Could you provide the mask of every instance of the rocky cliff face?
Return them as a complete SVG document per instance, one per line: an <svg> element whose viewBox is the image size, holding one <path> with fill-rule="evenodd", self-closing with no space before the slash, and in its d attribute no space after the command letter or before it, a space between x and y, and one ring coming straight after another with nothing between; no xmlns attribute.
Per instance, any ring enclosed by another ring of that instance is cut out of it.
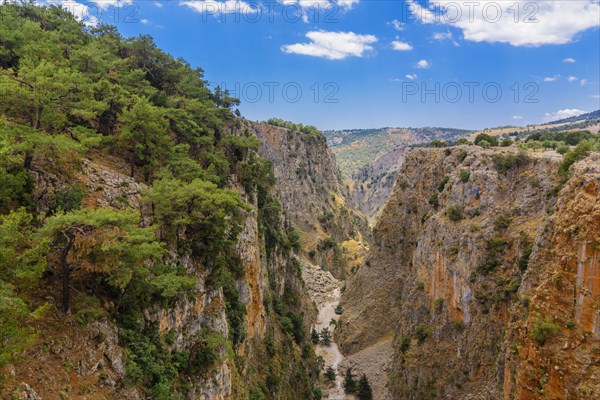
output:
<svg viewBox="0 0 600 400"><path fill-rule="evenodd" d="M595 298L598 256L595 246L598 234L598 171L600 164L597 153L577 165L568 183L558 192L557 160L512 152L488 151L471 147L460 147L447 150L414 150L406 158L393 193L375 229L373 249L365 264L351 280L343 297L345 312L338 336L343 352L356 355L378 346L389 337L393 338L387 388L380 391L381 398L407 399L468 398L478 399L523 398L595 398L600 393L593 379L599 373L598 360L599 343Z"/></svg>
<svg viewBox="0 0 600 400"><path fill-rule="evenodd" d="M328 148L324 137L308 135L269 125L249 122L241 129L247 129L258 137L261 143L259 152L261 156L272 161L277 184L276 191L279 197L287 219L286 223L299 231L302 243L303 255L313 263L331 271L336 278L345 278L347 271L361 263L367 248L369 230L366 218L358 213L346 203L347 193L344 189L334 156Z"/></svg>
<svg viewBox="0 0 600 400"><path fill-rule="evenodd" d="M234 282L245 311L241 339L234 348L230 345L220 346L218 361L183 383L187 399L231 399L262 398L260 393L270 392L273 398L302 399L312 397L316 366L314 353L302 351L300 344L308 338L297 337L297 332L307 334L316 317L316 308L308 296L302 279L301 264L289 247L279 244L267 245L261 228L257 195L243 195L250 208L246 213L236 249L244 273ZM363 217L346 207L335 162L322 138L308 137L280 128L237 120L230 132L255 134L260 140L259 154L272 161L277 182L270 194L281 203L283 211L277 229L283 234L295 227L301 234L303 256L320 263L338 275L345 275L347 262L360 263L363 250L362 233L367 226ZM6 394L55 398L63 392L70 398L144 398L143 393L127 385L126 352L120 345L118 330L114 321L104 318L101 323L83 327L69 321L71 328L62 329L63 317L58 313L40 329L48 334L27 352L23 359L9 368L10 384L5 387ZM167 306L157 305L145 311L145 324L155 327L171 351L182 353L193 352L200 344L232 337L232 330L227 317L227 303L223 289L214 290L210 282L211 269L186 255L173 252L168 257L198 278L196 287ZM147 223L151 223L141 197L146 185L128 176L127 165L120 160L103 154L83 159L77 182L86 190L85 206L141 209ZM34 166L38 212L47 212L54 192L63 185L49 167L41 164ZM244 193L240 185L232 180L230 186ZM295 330L293 335L286 331L291 324ZM44 365L52 367L52 373L46 373ZM303 321L303 327L294 327L298 320Z"/></svg>
<svg viewBox="0 0 600 400"><path fill-rule="evenodd" d="M354 174L347 182L349 195L349 200L352 206L363 213L369 218L370 222L374 224L392 193L393 189L395 185L398 172L404 161L405 156L410 150L405 147L400 146L392 149L378 158L371 164L364 167Z"/></svg>

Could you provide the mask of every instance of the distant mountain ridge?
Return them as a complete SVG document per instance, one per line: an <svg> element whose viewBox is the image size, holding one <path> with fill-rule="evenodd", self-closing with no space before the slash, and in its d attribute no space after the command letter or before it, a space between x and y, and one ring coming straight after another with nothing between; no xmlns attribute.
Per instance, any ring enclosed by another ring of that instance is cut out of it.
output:
<svg viewBox="0 0 600 400"><path fill-rule="evenodd" d="M375 129L354 129L324 132L329 146L335 155L342 175L346 182L353 207L357 208L373 221L388 198L396 180L397 172L402 164L407 148L413 146L430 142L435 139L449 141L454 141L460 137L470 135L472 131L459 129L434 127L416 128L394 128L386 127Z"/></svg>
<svg viewBox="0 0 600 400"><path fill-rule="evenodd" d="M600 119L600 109L595 111L588 113L559 120L550 122L544 125L562 124L566 123L570 123L584 121L588 121L598 119Z"/></svg>

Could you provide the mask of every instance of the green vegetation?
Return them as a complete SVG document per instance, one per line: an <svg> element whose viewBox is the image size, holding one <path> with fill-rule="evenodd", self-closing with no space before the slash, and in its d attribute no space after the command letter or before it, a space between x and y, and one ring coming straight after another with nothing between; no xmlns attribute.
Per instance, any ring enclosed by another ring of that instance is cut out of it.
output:
<svg viewBox="0 0 600 400"><path fill-rule="evenodd" d="M272 118L265 121L265 123L271 125L288 129L292 131L301 133L310 140L320 141L325 142L325 137L322 132L315 127L310 125L304 125L300 123L295 123L281 119L277 118Z"/></svg>
<svg viewBox="0 0 600 400"><path fill-rule="evenodd" d="M463 208L457 205L451 205L447 208L446 213L447 217L452 221L458 221L462 219L464 214Z"/></svg>
<svg viewBox="0 0 600 400"><path fill-rule="evenodd" d="M566 328L571 329L572 329L576 326L575 325L574 321L570 320L567 320L565 324Z"/></svg>
<svg viewBox="0 0 600 400"><path fill-rule="evenodd" d="M535 141L546 143L545 148L555 148L563 144L571 146L575 146L582 141L597 138L600 136L592 134L588 131L557 132L556 132L547 131L543 132L537 132L528 136L527 140L528 142Z"/></svg>
<svg viewBox="0 0 600 400"><path fill-rule="evenodd" d="M592 144L585 140L578 143L575 149L569 151L565 153L564 159L559 168L559 174L566 176L568 175L571 166L578 161L584 158L592 149Z"/></svg>
<svg viewBox="0 0 600 400"><path fill-rule="evenodd" d="M354 375L352 371L352 368L348 368L346 371L344 378L343 385L344 390L348 394L352 394L356 392L357 388L357 383L355 379Z"/></svg>
<svg viewBox="0 0 600 400"><path fill-rule="evenodd" d="M490 147L495 147L499 146L499 142L497 138L493 136L483 133L478 135L474 141L474 144L485 148Z"/></svg>
<svg viewBox="0 0 600 400"><path fill-rule="evenodd" d="M444 176L440 183L439 182L438 188L438 192L443 192L446 186L450 179L450 177L448 176Z"/></svg>
<svg viewBox="0 0 600 400"><path fill-rule="evenodd" d="M392 128L370 129L362 129L325 132L329 145L334 153L342 174L344 178L349 178L356 174L382 156L400 146L405 147L410 146L427 145L427 143L417 143L414 138L432 138L426 140L437 140L446 142L445 146L457 138L470 134L470 131L455 129L426 127L428 128L414 128L398 129Z"/></svg>
<svg viewBox="0 0 600 400"><path fill-rule="evenodd" d="M449 143L447 141L443 140L436 139L432 141L429 144L430 147L440 148L447 147Z"/></svg>
<svg viewBox="0 0 600 400"><path fill-rule="evenodd" d="M275 181L270 162L257 156L258 140L248 132L232 133L231 126L243 127L232 110L240 102L218 87L211 92L200 70L161 51L149 36L125 39L111 26L86 27L59 6L38 7L26 2L0 4L0 177L0 367L15 360L40 333L30 327L52 307L29 295L47 287L49 293L62 292L61 306L66 318L85 324L104 316L116 321L125 355L128 383L138 387L143 397L158 399L184 398L188 377L201 375L225 357L234 365L232 350L244 340L246 311L237 288L244 271L234 249L248 206L242 198L258 200L259 232L269 256L275 248L301 250L299 231L281 229L281 205L268 193ZM172 349L175 332L162 333L145 318L145 311L152 306L170 308L178 300L194 295L198 276L207 276L206 291L222 290L229 329L228 337L203 329L184 353ZM140 207L143 213L126 208L130 199L124 194L117 199L125 209L95 208L89 199L102 194L102 184L91 190L81 175L83 158L124 165L129 176L148 185ZM303 320L295 290L285 287L283 299L273 300L274 317L289 344L287 352L304 343ZM250 393L260 395L277 386L282 367L269 366L268 385ZM32 199L36 177L53 176L41 199ZM324 141L323 135L311 127L295 126L307 140ZM278 343L272 336L265 352L275 358ZM246 194L225 188L238 181ZM192 260L185 269L178 261L183 258ZM308 395L312 394L312 384L306 384ZM309 379L300 371L297 379Z"/></svg>
<svg viewBox="0 0 600 400"><path fill-rule="evenodd" d="M538 317L533 328L531 335L533 340L540 346L544 345L545 343L559 328L553 321L552 317L548 317L542 320L542 317Z"/></svg>
<svg viewBox="0 0 600 400"><path fill-rule="evenodd" d="M359 400L371 400L373 399L373 395L371 387L369 382L368 379L364 373L358 382L357 396Z"/></svg>
<svg viewBox="0 0 600 400"><path fill-rule="evenodd" d="M331 334L328 328L324 327L321 332L320 335L320 344L325 345L323 346L328 346L330 345L332 340L331 335Z"/></svg>
<svg viewBox="0 0 600 400"><path fill-rule="evenodd" d="M405 353L410 349L411 341L410 337L403 337L401 342L400 349L402 353Z"/></svg>
<svg viewBox="0 0 600 400"><path fill-rule="evenodd" d="M465 170L461 170L459 174L459 178L461 182L465 183L469 181L471 175L469 171Z"/></svg>
<svg viewBox="0 0 600 400"><path fill-rule="evenodd" d="M330 366L326 369L325 376L329 381L335 381L336 377L336 375L335 370L331 367L333 366Z"/></svg>
<svg viewBox="0 0 600 400"><path fill-rule="evenodd" d="M421 344L426 340L429 335L429 328L427 324L425 323L422 323L418 324L415 330L415 335L419 343L420 344Z"/></svg>
<svg viewBox="0 0 600 400"><path fill-rule="evenodd" d="M499 173L505 174L512 170L517 169L523 167L529 163L529 157L524 151L520 151L520 152L516 154L510 153L496 153L492 155L492 160L495 166Z"/></svg>
<svg viewBox="0 0 600 400"><path fill-rule="evenodd" d="M439 206L439 202L438 195L439 194L435 193L428 198L428 202L432 207L436 208Z"/></svg>
<svg viewBox="0 0 600 400"><path fill-rule="evenodd" d="M494 222L494 226L495 230L499 231L503 231L507 229L510 225L511 223L511 219L510 215L504 214L500 214L495 218Z"/></svg>
<svg viewBox="0 0 600 400"><path fill-rule="evenodd" d="M484 263L480 264L477 268L478 272L485 275L494 270L500 265L500 256L502 255L508 244L508 242L501 238L492 238L487 240L485 245L486 251L486 255Z"/></svg>
<svg viewBox="0 0 600 400"><path fill-rule="evenodd" d="M320 340L320 338L319 334L314 327L311 330L311 340L314 345L319 344Z"/></svg>
<svg viewBox="0 0 600 400"><path fill-rule="evenodd" d="M338 305L335 310L335 313L338 315L342 315L343 311L343 307L340 305Z"/></svg>

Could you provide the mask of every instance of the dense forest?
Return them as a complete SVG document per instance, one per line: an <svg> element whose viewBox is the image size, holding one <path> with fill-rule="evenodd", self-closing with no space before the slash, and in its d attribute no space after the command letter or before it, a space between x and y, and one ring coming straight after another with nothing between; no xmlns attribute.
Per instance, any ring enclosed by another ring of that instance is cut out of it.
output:
<svg viewBox="0 0 600 400"><path fill-rule="evenodd" d="M275 181L269 161L257 156L258 140L249 134L230 134L226 127L238 119L235 107L240 102L218 87L210 90L203 78L203 71L158 49L151 37L123 38L112 25L86 27L66 11L54 6L44 7L13 3L0 5L0 251L0 368L13 361L44 332L35 328L35 322L57 308L82 324L107 315L118 324L120 345L127 349L127 381L155 399L175 399L185 392L184 377L200 373L228 348L234 350L244 338L243 321L246 310L235 283L242 272L233 248L241 228L242 214L250 209L246 199L258 199L260 229L269 247L279 243L291 248L288 238L278 229L280 206L268 193ZM210 287L223 291L230 334L227 339L206 331L194 351L178 352L169 347L169 338L159 336L155 327L144 322L143 311L156 303L166 307L173 298L195 287L197 278L177 262L186 255L205 266ZM149 188L143 192L141 209L87 206L85 189L75 177L81 173L83 158L91 156L113 160L125 168L126 173ZM50 172L61 188L52 194L49 208L40 210L35 195L35 176ZM302 343L301 316L292 312L285 300L277 307L290 338ZM250 392L255 400L273 391L272 387L261 386ZM44 301L54 290L61 302Z"/></svg>

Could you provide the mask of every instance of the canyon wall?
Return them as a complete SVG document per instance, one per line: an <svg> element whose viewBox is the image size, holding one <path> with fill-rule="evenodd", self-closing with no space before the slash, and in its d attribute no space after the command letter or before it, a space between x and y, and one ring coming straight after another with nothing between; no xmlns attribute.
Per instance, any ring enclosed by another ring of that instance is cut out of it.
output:
<svg viewBox="0 0 600 400"><path fill-rule="evenodd" d="M315 355L311 349L309 331L316 318L316 308L308 296L302 278L300 256L321 264L339 276L346 275L346 263L359 264L366 248L362 242L367 230L366 219L346 206L335 161L321 136L308 137L298 132L238 119L230 124L229 133L242 136L255 135L260 141L257 154L271 160L276 182L269 192L271 204L281 204L281 212L271 229L277 240L265 236L264 205L260 205L257 193L247 193L235 175L228 186L238 191L249 207L244 213L242 228L235 251L242 269L233 286L216 289L211 265L202 265L184 251L173 251L166 257L198 280L195 288L179 296L168 305L157 304L145 310L142 325L153 331L171 354L192 354L213 345L217 359L209 359L179 383L183 397L190 399L311 399L317 376ZM8 367L8 382L1 393L19 398L56 398L63 393L70 398L146 398L150 394L129 383L128 350L122 347L118 324L109 317L101 317L98 322L82 325L53 311L35 326L46 334L18 361ZM109 207L120 210L130 208L141 210L145 223L152 224L148 205L142 199L147 187L141 180L129 176L127 164L122 159L104 154L89 154L81 163L76 182L85 189L85 207ZM36 184L36 206L41 213L47 212L55 192L67 183L52 171L51 161L40 157L32 168ZM287 238L291 230L299 231L301 249L294 249ZM244 310L242 320L234 327L229 313L236 307ZM49 287L45 291L46 300L52 303L59 298L59 288ZM234 300L227 291L237 290Z"/></svg>
<svg viewBox="0 0 600 400"><path fill-rule="evenodd" d="M348 283L342 302L345 311L337 335L342 350L348 354L361 354L391 339L390 360L386 374L373 379L385 380L380 398L407 399L469 398L474 399L595 398L600 393L597 382L600 345L597 312L599 208L598 193L600 158L596 153L573 167L572 177L563 185L558 174L559 158L520 154L516 150L500 151L465 146L449 149L417 149L410 152L400 170L394 191L375 229L372 250L365 263Z"/></svg>

